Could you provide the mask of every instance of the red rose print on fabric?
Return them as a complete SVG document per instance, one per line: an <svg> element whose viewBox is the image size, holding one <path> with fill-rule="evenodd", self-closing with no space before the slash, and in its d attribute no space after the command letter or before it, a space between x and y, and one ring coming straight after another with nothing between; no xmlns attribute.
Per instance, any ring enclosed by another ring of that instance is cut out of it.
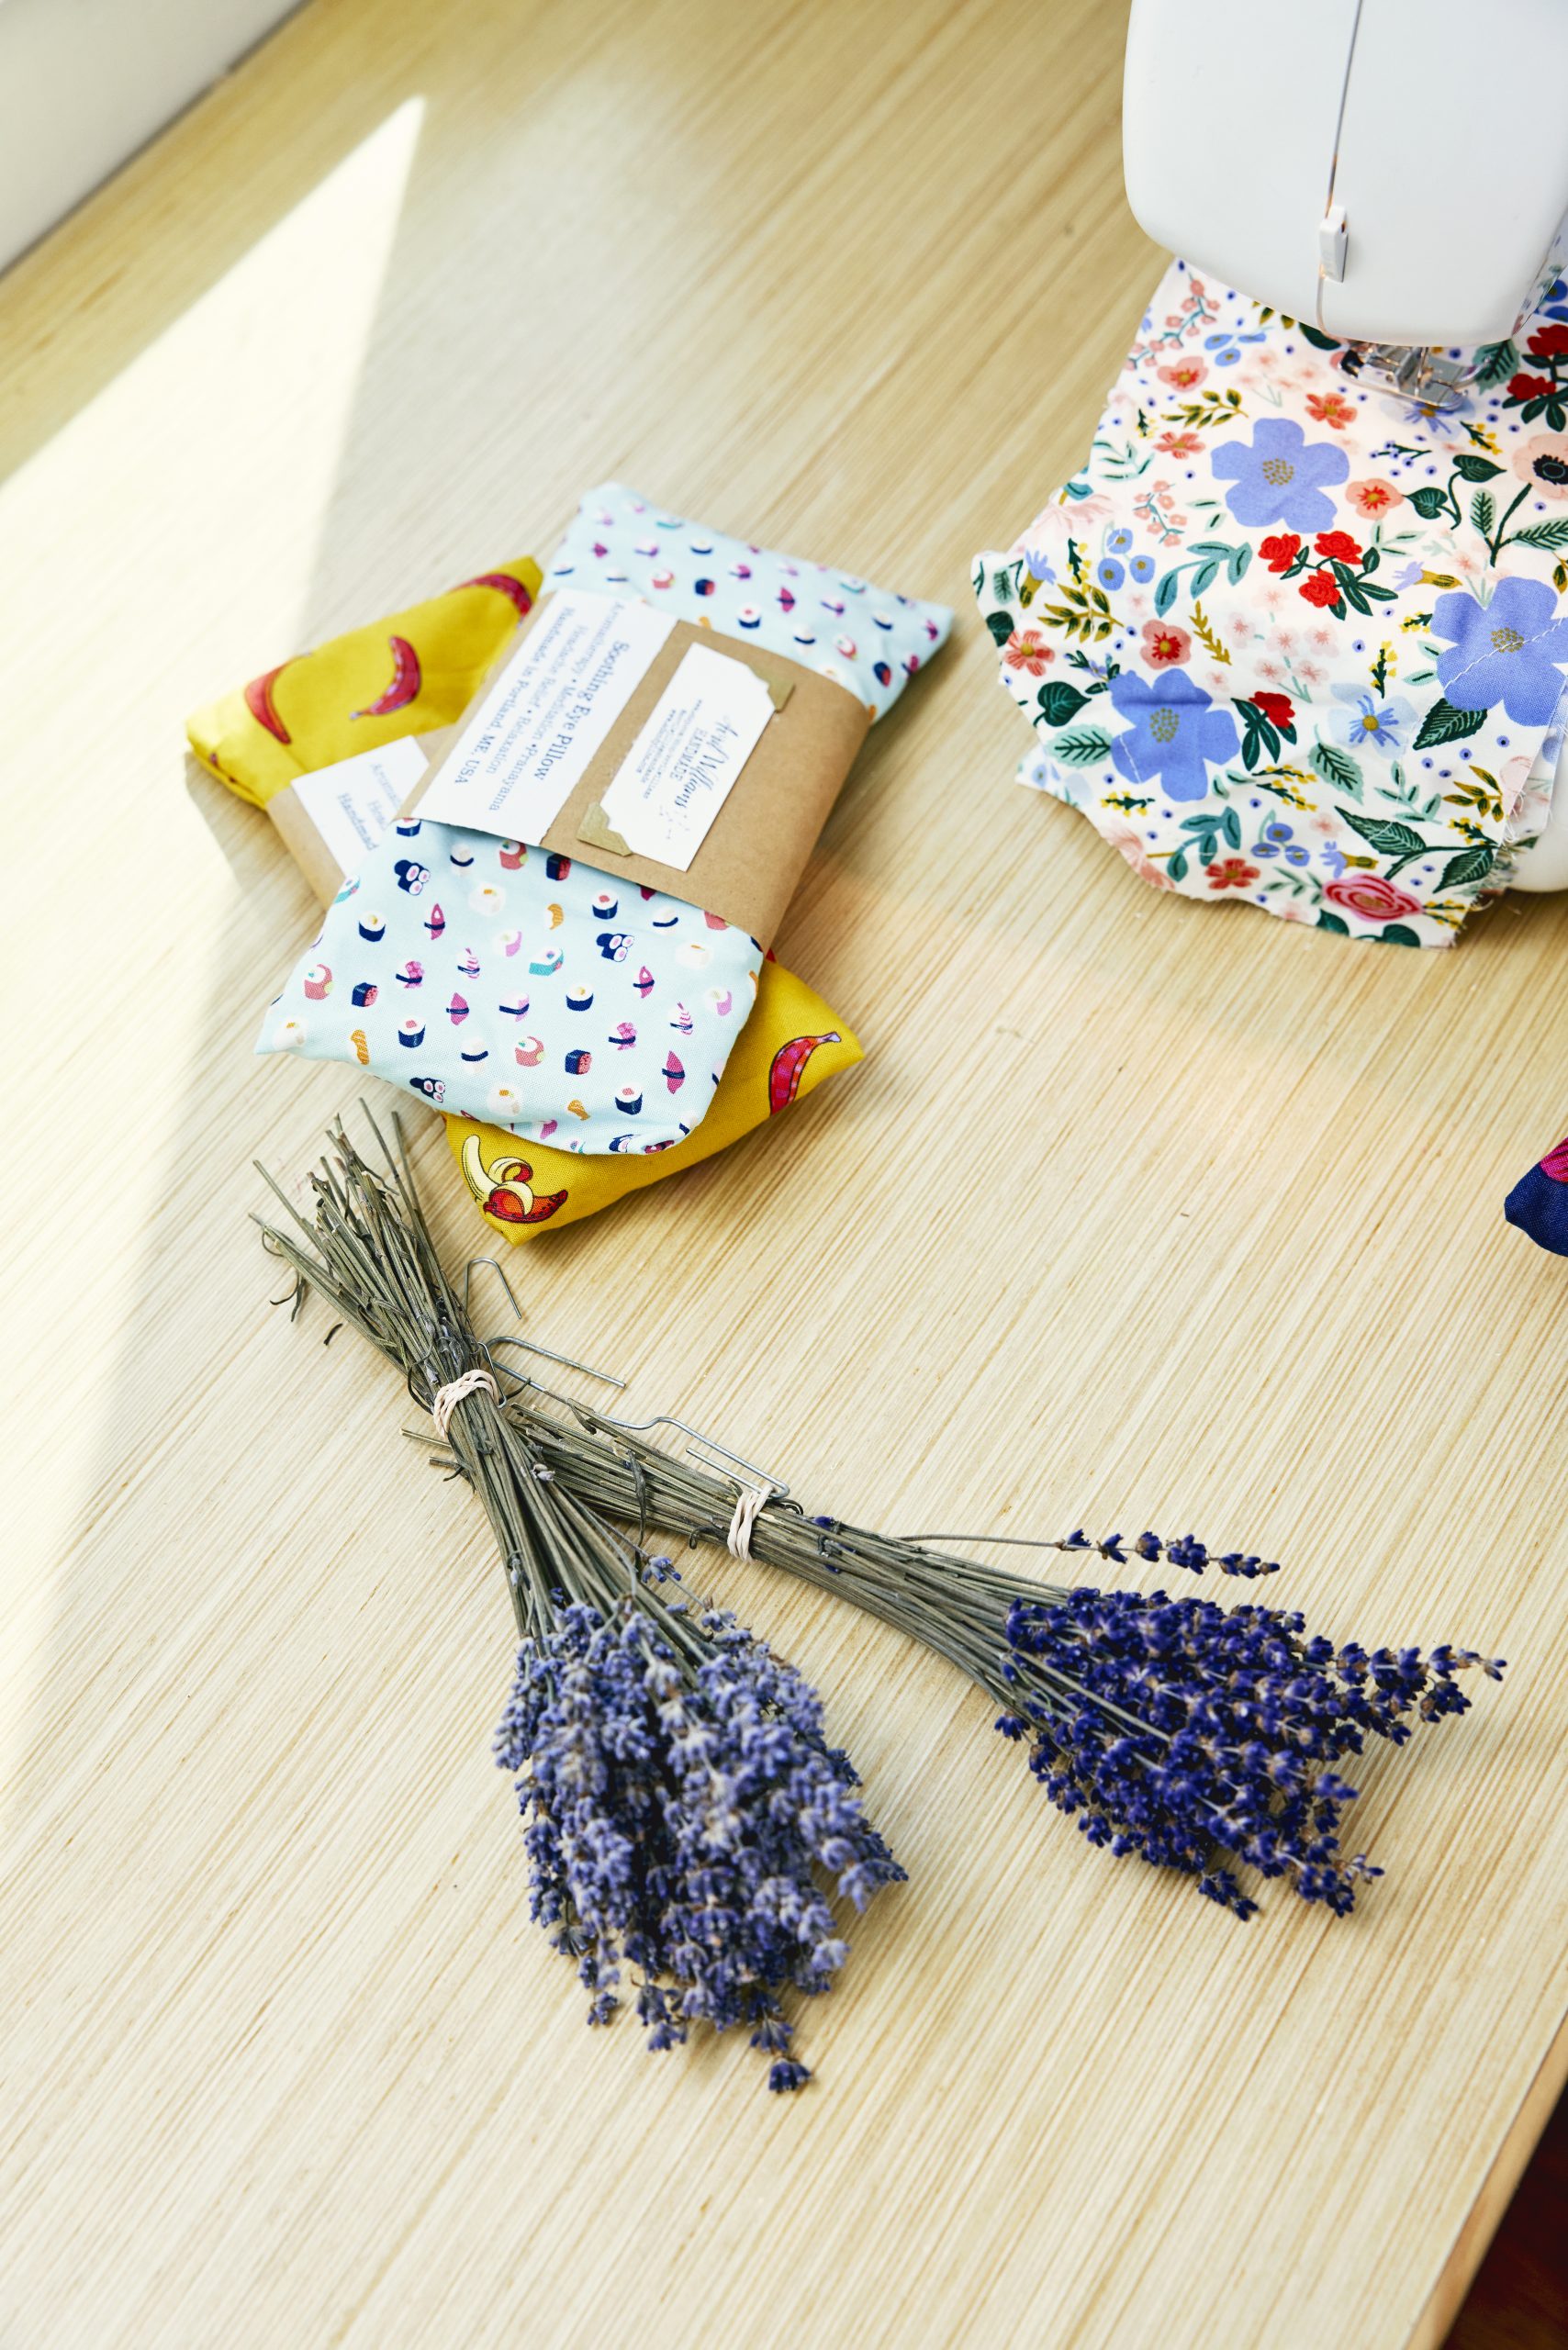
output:
<svg viewBox="0 0 1568 2350"><path fill-rule="evenodd" d="M1406 918L1422 912L1421 901L1407 890L1376 874L1359 872L1346 874L1326 884L1323 893L1326 901L1371 922L1385 922Z"/></svg>

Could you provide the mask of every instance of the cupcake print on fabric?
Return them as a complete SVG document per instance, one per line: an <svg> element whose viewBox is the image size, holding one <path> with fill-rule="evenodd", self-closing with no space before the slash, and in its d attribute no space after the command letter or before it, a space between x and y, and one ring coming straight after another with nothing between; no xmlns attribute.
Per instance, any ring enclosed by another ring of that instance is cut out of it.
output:
<svg viewBox="0 0 1568 2350"><path fill-rule="evenodd" d="M953 620L949 609L879 589L859 578L738 540L690 521L611 483L588 494L545 575L545 590L568 585L591 591L638 596L688 621L705 622L722 634L756 641L846 687L879 719L945 642Z"/></svg>
<svg viewBox="0 0 1568 2350"><path fill-rule="evenodd" d="M411 821L397 823L328 910L321 931L268 1013L258 1049L355 1061L435 1104L557 1147L596 1153L656 1151L683 1139L704 1116L733 1045L752 1008L762 956L757 942L697 909L558 855L445 825Z"/></svg>
<svg viewBox="0 0 1568 2350"><path fill-rule="evenodd" d="M1483 350L1457 407L1437 414L1361 379L1357 352L1209 283L1177 262L1160 284L1096 432L1089 460L1006 553L978 557L973 586L998 652L1002 679L1039 738L1022 778L1081 810L1145 882L1221 903L1246 903L1350 936L1406 945L1449 945L1477 901L1506 885L1514 855L1544 823L1568 678L1568 286L1555 282L1517 342Z"/></svg>

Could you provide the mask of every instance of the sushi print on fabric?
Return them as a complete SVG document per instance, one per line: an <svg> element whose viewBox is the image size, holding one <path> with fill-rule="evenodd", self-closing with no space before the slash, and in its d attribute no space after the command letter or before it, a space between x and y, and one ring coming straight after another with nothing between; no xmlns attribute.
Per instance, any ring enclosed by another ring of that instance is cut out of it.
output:
<svg viewBox="0 0 1568 2350"><path fill-rule="evenodd" d="M588 494L545 575L545 588L567 586L623 595L628 593L744 642L749 637L847 688L879 719L946 639L953 617L949 609L879 590L860 578L773 552L691 522L619 485L608 484Z"/></svg>
<svg viewBox="0 0 1568 2350"><path fill-rule="evenodd" d="M1457 408L1438 415L1359 379L1356 352L1207 282L1177 262L1162 279L1095 434L1088 461L1007 552L977 558L974 588L999 653L1002 678L1040 738L1020 778L1081 809L1147 883L1215 901L1242 902L1351 936L1407 945L1448 945L1480 899L1506 885L1513 856L1545 822L1568 673L1568 288L1555 281L1516 342L1484 349Z"/></svg>
<svg viewBox="0 0 1568 2350"><path fill-rule="evenodd" d="M398 822L328 909L320 933L268 1012L258 1049L358 1062L438 1105L562 1149L607 1153L659 1151L681 1141L701 1121L755 998L762 951L756 941L703 911L534 846L417 819Z"/></svg>

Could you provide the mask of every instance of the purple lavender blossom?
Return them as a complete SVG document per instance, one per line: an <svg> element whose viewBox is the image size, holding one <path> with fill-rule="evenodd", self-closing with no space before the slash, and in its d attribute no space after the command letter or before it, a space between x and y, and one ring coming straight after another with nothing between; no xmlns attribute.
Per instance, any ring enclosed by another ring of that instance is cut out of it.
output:
<svg viewBox="0 0 1568 2350"><path fill-rule="evenodd" d="M1358 1881L1382 1874L1364 1856L1340 1857L1340 1815L1357 1793L1335 1767L1372 1736L1403 1744L1416 1719L1433 1722L1469 1708L1455 1674L1473 1665L1500 1679L1503 1662L1450 1648L1372 1651L1306 1637L1301 1615L1251 1605L1226 1610L1212 1601L1082 1587L1045 1601L1015 1597L1007 1617L1009 1708L996 1726L1009 1738L1031 1738L1030 1765L1052 1799L1094 1843L1196 1876L1200 1891L1247 1919L1257 1909L1220 1855L1228 1853L1269 1878L1289 1874L1300 1897L1348 1914Z"/></svg>
<svg viewBox="0 0 1568 2350"><path fill-rule="evenodd" d="M696 1619L708 1659L684 1670L666 1637L637 1611L609 1621L591 1606L565 1606L545 1639L525 1639L496 1743L497 1762L515 1774L532 1878L532 1913L560 1950L577 1959L593 2024L610 2020L624 1966L637 1976L636 2009L655 2051L686 2042L692 2022L749 2026L753 2044L773 2058L768 2087L790 2091L811 2076L789 2053L794 2029L780 2011L780 1992L823 1993L848 1955L820 1880L862 1909L875 1890L905 1875L859 1809L857 1775L845 1753L825 1744L817 1694L729 1615L705 1609Z"/></svg>

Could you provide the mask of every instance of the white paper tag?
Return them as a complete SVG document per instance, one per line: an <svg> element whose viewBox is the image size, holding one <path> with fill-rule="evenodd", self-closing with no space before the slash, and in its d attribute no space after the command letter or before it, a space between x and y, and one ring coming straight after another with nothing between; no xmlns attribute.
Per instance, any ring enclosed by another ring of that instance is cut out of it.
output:
<svg viewBox="0 0 1568 2350"><path fill-rule="evenodd" d="M317 829L328 851L344 876L356 874L429 765L427 755L418 737L406 736L296 778L291 788L297 800Z"/></svg>
<svg viewBox="0 0 1568 2350"><path fill-rule="evenodd" d="M600 800L605 818L632 851L683 871L687 870L775 711L767 683L743 662L701 646L689 646Z"/></svg>
<svg viewBox="0 0 1568 2350"><path fill-rule="evenodd" d="M646 605L573 589L554 594L465 730L445 767L418 805L419 815L532 843L541 840L671 632L676 621Z"/></svg>

